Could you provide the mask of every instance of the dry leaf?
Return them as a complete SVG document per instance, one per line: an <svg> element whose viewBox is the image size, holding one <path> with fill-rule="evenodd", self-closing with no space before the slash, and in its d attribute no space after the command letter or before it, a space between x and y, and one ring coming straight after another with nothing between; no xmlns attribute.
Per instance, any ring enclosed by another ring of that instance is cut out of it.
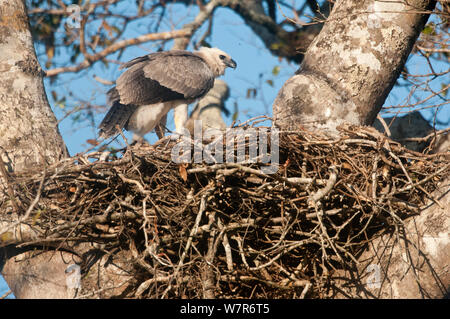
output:
<svg viewBox="0 0 450 319"><path fill-rule="evenodd" d="M86 140L86 142L94 146L98 145L99 143L97 140L93 139L90 139Z"/></svg>
<svg viewBox="0 0 450 319"><path fill-rule="evenodd" d="M349 164L345 162L342 164L342 168L345 169L352 171L350 170L352 170L352 166Z"/></svg>
<svg viewBox="0 0 450 319"><path fill-rule="evenodd" d="M0 237L0 242L4 242L5 243L13 239L13 237L14 237L12 232L7 232L3 233Z"/></svg>
<svg viewBox="0 0 450 319"><path fill-rule="evenodd" d="M187 164L180 164L179 167L179 171L181 178L185 181L183 182L187 182L187 169L186 171Z"/></svg>

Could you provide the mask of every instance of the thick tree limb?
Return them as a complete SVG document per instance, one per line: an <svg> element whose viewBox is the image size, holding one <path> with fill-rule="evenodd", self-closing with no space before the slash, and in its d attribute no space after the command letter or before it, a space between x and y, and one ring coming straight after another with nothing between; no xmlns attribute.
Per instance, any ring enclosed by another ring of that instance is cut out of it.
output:
<svg viewBox="0 0 450 319"><path fill-rule="evenodd" d="M261 0L248 0L244 1L234 0L224 0L223 5L232 9L241 16L256 35L260 37L267 49L271 51L276 56L287 58L290 61L294 61L298 63L302 61L304 53L312 41L322 28L323 24L319 23L303 26L302 30L297 30L290 32L286 31L282 26L278 24L269 16L265 13Z"/></svg>
<svg viewBox="0 0 450 319"><path fill-rule="evenodd" d="M89 67L94 63L98 61L113 53L129 46L157 40L167 40L176 38L189 36L191 31L187 29L183 29L181 30L177 30L166 32L148 34L144 35L138 37L117 42L98 53L90 55L89 59L86 59L78 65L58 68L52 69L46 71L46 76L51 77L63 73L74 72L78 72Z"/></svg>
<svg viewBox="0 0 450 319"><path fill-rule="evenodd" d="M302 126L316 130L327 130L332 131L343 122L347 122L359 125L371 125L398 77L418 37L435 5L435 1L427 0L385 2L375 1L356 1L344 0L336 3L326 24L310 46L302 64L296 75L289 79L280 91L273 105L273 112L275 119L275 125L284 129L297 129Z"/></svg>

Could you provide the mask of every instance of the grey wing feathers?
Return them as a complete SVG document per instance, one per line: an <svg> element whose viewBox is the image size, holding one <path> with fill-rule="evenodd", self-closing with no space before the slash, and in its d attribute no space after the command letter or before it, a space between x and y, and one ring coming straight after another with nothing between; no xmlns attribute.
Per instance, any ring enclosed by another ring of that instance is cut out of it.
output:
<svg viewBox="0 0 450 319"><path fill-rule="evenodd" d="M156 81L145 76L143 69L147 62L137 62L128 69L117 79L116 84L117 96L122 104L146 105L151 104L179 99L184 99L183 95L173 91L166 87L162 86Z"/></svg>
<svg viewBox="0 0 450 319"><path fill-rule="evenodd" d="M115 101L119 101L120 99L119 93L118 92L116 88L117 87L114 87L108 91L106 95L107 95L107 105L113 106L111 105L113 105Z"/></svg>
<svg viewBox="0 0 450 319"><path fill-rule="evenodd" d="M196 99L203 96L213 87L215 78L213 72L202 58L197 55L187 51L168 51L166 55L162 55L149 56L149 60L145 62L143 70L146 77L157 81L159 84L183 95L185 99Z"/></svg>
<svg viewBox="0 0 450 319"><path fill-rule="evenodd" d="M100 131L98 136L101 138L107 138L113 135L118 134L117 125L121 129L126 127L128 121L131 116L137 108L137 106L131 105L124 105L115 100L110 109L104 118L99 126Z"/></svg>
<svg viewBox="0 0 450 319"><path fill-rule="evenodd" d="M192 100L204 96L212 87L214 83L214 74L203 59L197 55L187 51L169 51L165 52L160 52L136 58L122 65L122 67L127 69L116 81L117 96L122 104L129 104L144 105L182 99Z"/></svg>
<svg viewBox="0 0 450 319"><path fill-rule="evenodd" d="M123 64L119 67L119 70L126 68L129 68L134 65L141 62L148 61L149 59L149 55L145 55L145 56L138 57L131 60Z"/></svg>
<svg viewBox="0 0 450 319"><path fill-rule="evenodd" d="M128 68L117 80L115 87L108 91L107 95L109 104L111 108L99 126L101 139L118 133L115 125L126 129L128 121L137 108L141 105L146 105L177 100L193 100L202 97L213 87L215 78L212 71L201 57L188 51L169 51L165 52L159 52L136 58L122 65L121 68Z"/></svg>

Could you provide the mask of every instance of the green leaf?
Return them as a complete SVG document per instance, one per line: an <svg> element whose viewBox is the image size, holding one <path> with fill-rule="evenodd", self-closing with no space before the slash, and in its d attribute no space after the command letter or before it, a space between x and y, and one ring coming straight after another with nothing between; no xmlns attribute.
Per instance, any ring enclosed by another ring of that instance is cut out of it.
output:
<svg viewBox="0 0 450 319"><path fill-rule="evenodd" d="M430 23L426 25L422 32L422 33L427 35L431 35L435 33L435 28L434 24Z"/></svg>
<svg viewBox="0 0 450 319"><path fill-rule="evenodd" d="M65 109L66 105L65 102L66 104L66 99L64 96L63 98L55 102L56 106L57 106L62 109Z"/></svg>
<svg viewBox="0 0 450 319"><path fill-rule="evenodd" d="M449 89L448 91L448 88L444 90L442 94L446 97L448 93ZM442 83L441 85L441 89L443 89L449 85L447 84Z"/></svg>
<svg viewBox="0 0 450 319"><path fill-rule="evenodd" d="M272 73L275 77L276 76L279 74L280 70L280 66L275 66L272 71Z"/></svg>
<svg viewBox="0 0 450 319"><path fill-rule="evenodd" d="M238 106L238 105L235 101L234 106L234 111L232 116L232 120L233 122L237 120L238 118L239 113Z"/></svg>
<svg viewBox="0 0 450 319"><path fill-rule="evenodd" d="M281 43L273 43L270 45L270 49L275 50L276 50L280 49L281 45Z"/></svg>

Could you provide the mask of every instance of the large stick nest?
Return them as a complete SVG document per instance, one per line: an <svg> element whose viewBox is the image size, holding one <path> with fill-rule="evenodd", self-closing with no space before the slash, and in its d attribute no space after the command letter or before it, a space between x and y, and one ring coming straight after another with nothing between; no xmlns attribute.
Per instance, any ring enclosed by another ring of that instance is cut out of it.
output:
<svg viewBox="0 0 450 319"><path fill-rule="evenodd" d="M371 129L347 126L341 129L340 138L329 138L308 132L280 134L280 166L276 174L263 174L259 163L191 164L176 164L171 159L171 151L174 141L163 141L152 147L132 147L104 158L100 152L79 155L42 170L17 175L9 185L24 215L28 208L29 216L25 221L35 232L33 238L24 241L20 246L35 245L75 251L81 242L94 242L104 254L114 255L119 251L128 252L132 279L121 297L142 298L201 298L208 297L231 298L274 298L325 297L329 276L333 271L354 266L359 256L371 241L387 232L393 232L404 219L419 213L442 178L449 173L449 160L445 155L420 154L408 150ZM2 203L0 210L15 215L9 201ZM88 266L83 265L83 275L89 272Z"/></svg>

